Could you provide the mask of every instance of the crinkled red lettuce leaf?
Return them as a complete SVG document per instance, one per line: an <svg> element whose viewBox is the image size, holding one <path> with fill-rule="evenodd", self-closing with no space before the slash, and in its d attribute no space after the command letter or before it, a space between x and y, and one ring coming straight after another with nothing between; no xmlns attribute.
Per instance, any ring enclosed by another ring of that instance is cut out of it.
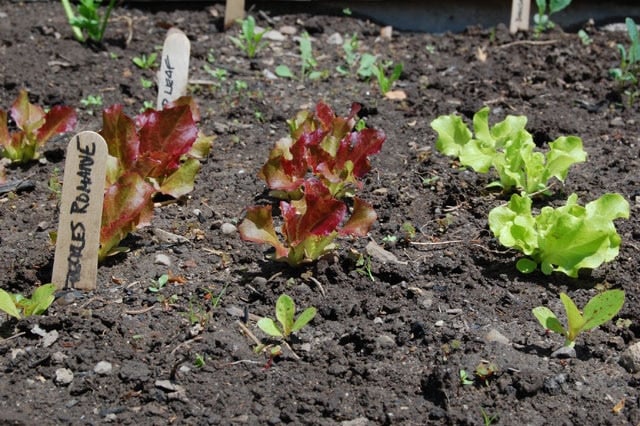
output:
<svg viewBox="0 0 640 426"><path fill-rule="evenodd" d="M105 191L102 218L99 258L101 260L108 256L117 245L123 239L131 232L140 227L150 224L153 211L153 205L152 196L156 190L138 174L130 170L122 175L115 184L109 186Z"/></svg>

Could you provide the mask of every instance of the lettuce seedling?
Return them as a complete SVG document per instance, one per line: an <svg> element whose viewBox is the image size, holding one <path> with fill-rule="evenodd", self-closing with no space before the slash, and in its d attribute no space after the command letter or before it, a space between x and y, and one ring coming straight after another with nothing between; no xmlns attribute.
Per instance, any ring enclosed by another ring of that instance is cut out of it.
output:
<svg viewBox="0 0 640 426"><path fill-rule="evenodd" d="M272 245L275 249L273 257L276 261L284 261L293 266L315 260L336 248L332 241L339 235L365 236L377 217L371 205L355 197L351 217L341 226L347 212L347 204L332 197L328 189L318 179L309 179L303 182L303 198L290 202L280 201L280 208L283 218L281 233L284 238L283 243L276 233L272 213L272 205L250 207L238 229L242 240Z"/></svg>
<svg viewBox="0 0 640 426"><path fill-rule="evenodd" d="M563 304L567 318L567 327L565 328L560 322L555 314L548 308L543 306L537 307L532 310L533 314L544 328L564 336L565 338L564 346L573 347L576 339L581 332L590 330L601 325L610 320L618 313L624 304L625 294L623 290L616 289L605 291L593 297L584 308L582 315L572 299L564 293L560 293L560 298Z"/></svg>
<svg viewBox="0 0 640 426"><path fill-rule="evenodd" d="M441 116L432 121L431 126L438 134L436 148L445 155L458 158L463 166L468 166L481 173L488 173L491 168L495 169L499 177L498 181L492 182L489 186L497 186L508 192L517 189L530 194L546 190L550 179L555 178L564 183L570 166L586 160L586 154L583 149L581 139L575 136L561 137L549 143L549 151L545 154L536 150L532 135L525 128L527 121L526 116L515 116L509 115L500 122L489 128L489 108L485 107L476 113L473 118L474 135L460 117L455 115Z"/></svg>
<svg viewBox="0 0 640 426"><path fill-rule="evenodd" d="M612 220L629 217L629 203L619 194L606 194L584 206L578 205L576 193L571 195L564 206L554 208L547 206L542 208L538 216L532 214L532 201L530 197L513 194L508 204L496 207L489 214L489 225L492 232L502 245L519 250L529 257L520 259L517 263L517 269L524 273L531 273L539 264L543 273L548 275L555 271L561 272L571 277L577 277L581 268L595 268L614 259L618 255L621 239Z"/></svg>
<svg viewBox="0 0 640 426"><path fill-rule="evenodd" d="M264 332L270 336L282 338L286 340L292 333L300 330L314 318L317 312L316 307L310 307L306 309L295 319L295 304L292 298L286 294L282 294L278 299L276 303L276 317L281 326L279 327L272 318L262 318L257 322L257 326Z"/></svg>
<svg viewBox="0 0 640 426"><path fill-rule="evenodd" d="M196 122L199 117L197 108L190 98L184 97L169 105L162 110L148 110L133 119L124 114L120 105L115 105L103 111L103 127L100 133L107 142L109 155L107 166L106 188L103 209L99 258L102 259L111 253L125 236L137 228L148 225L153 213L153 198L157 193L179 198L193 190L195 177L200 168L199 159L207 155L212 139L198 133Z"/></svg>
<svg viewBox="0 0 640 426"><path fill-rule="evenodd" d="M10 133L8 127L7 112L0 109L0 152L2 156L16 163L24 163L39 158L38 148L43 146L53 135L71 131L76 126L77 118L76 113L71 107L63 106L55 106L47 113L40 107L29 102L28 95L25 90L21 90L9 111L9 115L19 130Z"/></svg>
<svg viewBox="0 0 640 426"><path fill-rule="evenodd" d="M371 168L369 157L379 152L386 137L383 131L368 128L353 130L357 123L356 116L360 109L360 105L354 103L348 117L338 117L328 105L319 101L314 112L301 110L294 119L288 120L290 136L279 140L269 154L269 159L262 168L259 174L276 196L283 198L299 198L299 190L309 172L325 183L334 197L341 198L348 194L350 188L362 186L360 180Z"/></svg>
<svg viewBox="0 0 640 426"><path fill-rule="evenodd" d="M20 294L11 294L0 288L0 310L18 319L34 315L40 315L45 312L54 300L56 288L55 284L46 284L36 288L33 293L31 298L27 298Z"/></svg>

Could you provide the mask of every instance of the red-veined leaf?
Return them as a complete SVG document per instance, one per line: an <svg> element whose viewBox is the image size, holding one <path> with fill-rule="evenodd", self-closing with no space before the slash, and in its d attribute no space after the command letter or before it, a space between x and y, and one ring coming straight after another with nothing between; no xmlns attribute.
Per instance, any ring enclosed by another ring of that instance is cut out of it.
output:
<svg viewBox="0 0 640 426"><path fill-rule="evenodd" d="M38 145L42 146L48 140L54 135L57 134L71 131L75 128L77 121L77 116L75 110L70 107L58 105L53 107L45 116L45 122L37 131L37 137Z"/></svg>
<svg viewBox="0 0 640 426"><path fill-rule="evenodd" d="M121 176L117 183L106 189L103 207L101 233L101 240L99 258L102 259L108 255L111 249L115 247L128 234L136 229L149 224L153 213L153 207L152 196L154 192L154 188L135 172L128 172Z"/></svg>
<svg viewBox="0 0 640 426"><path fill-rule="evenodd" d="M38 106L31 104L28 99L28 93L24 90L20 90L19 94L12 106L10 112L11 116L16 123L17 127L29 134L31 134L42 125L45 115L43 109Z"/></svg>
<svg viewBox="0 0 640 426"><path fill-rule="evenodd" d="M117 104L108 108L103 111L103 127L100 133L107 143L109 155L118 158L121 166L126 170L132 169L138 157L140 144L134 121L123 113L122 106Z"/></svg>
<svg viewBox="0 0 640 426"><path fill-rule="evenodd" d="M370 204L356 197L354 200L354 204L353 211L350 218L344 225L340 231L340 235L351 235L363 237L366 236L370 228L377 218L377 215Z"/></svg>
<svg viewBox="0 0 640 426"><path fill-rule="evenodd" d="M248 208L245 218L241 223L238 228L241 238L246 241L269 244L276 249L276 259L285 258L288 254L288 249L281 243L276 234L273 226L272 211L272 207L270 206L256 206Z"/></svg>
<svg viewBox="0 0 640 426"><path fill-rule="evenodd" d="M353 132L346 138L342 139L336 158L336 167L341 169L347 161L353 162L353 173L355 177L360 178L364 176L370 169L370 163L368 157L379 152L386 138L384 132L374 129L363 129L358 132Z"/></svg>

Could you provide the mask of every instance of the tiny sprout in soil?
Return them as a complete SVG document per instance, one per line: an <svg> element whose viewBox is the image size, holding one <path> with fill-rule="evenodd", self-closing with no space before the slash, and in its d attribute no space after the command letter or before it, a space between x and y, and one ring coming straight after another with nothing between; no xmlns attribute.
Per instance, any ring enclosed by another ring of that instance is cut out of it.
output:
<svg viewBox="0 0 640 426"><path fill-rule="evenodd" d="M267 317L259 320L257 324L261 330L270 336L279 337L286 340L292 333L300 330L314 318L317 311L315 307L310 307L306 309L294 320L295 314L295 304L292 298L286 294L282 294L278 299L276 303L276 317L281 326L278 326L273 319Z"/></svg>

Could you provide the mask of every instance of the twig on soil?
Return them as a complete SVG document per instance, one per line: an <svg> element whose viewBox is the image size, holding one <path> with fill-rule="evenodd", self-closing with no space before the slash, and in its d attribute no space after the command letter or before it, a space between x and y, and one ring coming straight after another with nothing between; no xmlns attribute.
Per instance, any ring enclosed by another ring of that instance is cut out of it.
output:
<svg viewBox="0 0 640 426"><path fill-rule="evenodd" d="M411 245L428 246L434 246L452 244L462 243L466 243L468 241L466 240L451 240L449 241L428 242L417 242L411 241L410 243Z"/></svg>
<svg viewBox="0 0 640 426"><path fill-rule="evenodd" d="M316 278L312 276L308 276L307 278L316 284L320 291L323 297L326 297L326 294L322 285Z"/></svg>
<svg viewBox="0 0 640 426"><path fill-rule="evenodd" d="M253 341L256 345L260 345L262 344L258 338L240 321L236 321L237 325L241 328L242 332Z"/></svg>
<svg viewBox="0 0 640 426"><path fill-rule="evenodd" d="M498 46L498 48L504 48L513 46L518 45L545 45L554 44L558 42L560 42L560 40L554 39L552 40L537 41L527 40L521 40L508 43Z"/></svg>
<svg viewBox="0 0 640 426"><path fill-rule="evenodd" d="M143 314L152 310L157 306L155 305L153 305L142 309L136 310L132 310L124 311L124 313L130 315L134 315Z"/></svg>
<svg viewBox="0 0 640 426"><path fill-rule="evenodd" d="M201 336L197 336L193 338L182 342L175 347L170 353L172 355L180 348L184 346L188 345L196 341L202 340L204 338Z"/></svg>
<svg viewBox="0 0 640 426"><path fill-rule="evenodd" d="M27 333L25 332L20 332L10 337L0 340L0 344L8 341L21 336Z"/></svg>

